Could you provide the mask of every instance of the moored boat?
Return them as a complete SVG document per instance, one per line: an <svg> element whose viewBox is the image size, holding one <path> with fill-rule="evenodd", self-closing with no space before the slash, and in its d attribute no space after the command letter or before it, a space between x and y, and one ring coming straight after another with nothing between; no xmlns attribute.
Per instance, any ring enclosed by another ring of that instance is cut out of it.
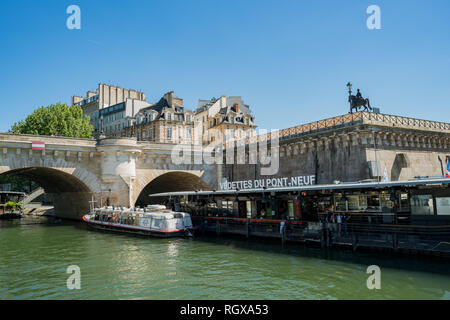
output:
<svg viewBox="0 0 450 320"><path fill-rule="evenodd" d="M83 216L83 219L87 224L96 229L125 233L162 237L188 236L192 236L193 228L191 218L189 214L182 212L176 212L167 209L162 205L151 205L141 209L135 209L116 207L104 207L92 210L91 214Z"/></svg>

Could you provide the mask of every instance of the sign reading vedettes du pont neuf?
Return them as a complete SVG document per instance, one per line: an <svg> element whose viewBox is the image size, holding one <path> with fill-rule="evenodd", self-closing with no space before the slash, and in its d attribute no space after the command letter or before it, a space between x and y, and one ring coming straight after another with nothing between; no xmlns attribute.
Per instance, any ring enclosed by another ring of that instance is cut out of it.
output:
<svg viewBox="0 0 450 320"><path fill-rule="evenodd" d="M225 180L221 185L222 190L248 189L261 188L270 188L287 187L304 186L311 185L315 184L315 175L310 175L306 176L285 177L275 178L269 178L253 180L246 180L229 182Z"/></svg>

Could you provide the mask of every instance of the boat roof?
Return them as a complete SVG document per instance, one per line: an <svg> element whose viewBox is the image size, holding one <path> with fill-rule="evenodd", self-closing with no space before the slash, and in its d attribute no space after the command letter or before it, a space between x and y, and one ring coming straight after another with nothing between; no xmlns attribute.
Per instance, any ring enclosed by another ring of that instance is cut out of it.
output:
<svg viewBox="0 0 450 320"><path fill-rule="evenodd" d="M181 214L184 216L189 216L189 214L184 212L176 212L169 209L152 210L148 211L143 211L143 209L138 210L140 211L134 210L129 209L131 208L125 208L121 209L119 208L121 207L112 209L112 207L104 207L100 208L96 208L95 211L101 211L101 212L110 214L119 212L122 213L126 213L140 215L156 217L172 217L176 214Z"/></svg>
<svg viewBox="0 0 450 320"><path fill-rule="evenodd" d="M0 194L11 194L20 195L24 195L27 194L23 192L9 191L0 191Z"/></svg>
<svg viewBox="0 0 450 320"><path fill-rule="evenodd" d="M255 193L280 192L305 191L330 190L357 189L371 189L397 187L411 187L423 185L435 185L450 184L450 178L427 178L425 179L416 179L396 181L378 182L344 182L332 184L320 184L304 186L283 187L267 188L241 189L236 189L212 191L191 191L171 192L152 194L148 195L151 197L186 196L193 195L229 195Z"/></svg>

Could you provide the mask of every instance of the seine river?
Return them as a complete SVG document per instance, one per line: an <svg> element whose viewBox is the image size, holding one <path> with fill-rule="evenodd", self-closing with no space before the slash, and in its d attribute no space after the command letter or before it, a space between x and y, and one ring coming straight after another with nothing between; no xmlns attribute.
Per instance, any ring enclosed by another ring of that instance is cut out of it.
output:
<svg viewBox="0 0 450 320"><path fill-rule="evenodd" d="M199 237L195 239L166 239L144 238L100 232L88 229L84 224L66 222L50 223L44 218L36 219L26 218L21 221L0 221L0 299L450 299L450 270L448 262L421 258L384 255L372 253L355 253L345 250L322 251L321 249L289 244L283 247L277 242L209 237ZM366 283L369 276L366 272L369 265L378 265L381 269L381 290L368 290ZM71 264L80 267L81 289L68 290L66 282L70 275L66 271Z"/></svg>

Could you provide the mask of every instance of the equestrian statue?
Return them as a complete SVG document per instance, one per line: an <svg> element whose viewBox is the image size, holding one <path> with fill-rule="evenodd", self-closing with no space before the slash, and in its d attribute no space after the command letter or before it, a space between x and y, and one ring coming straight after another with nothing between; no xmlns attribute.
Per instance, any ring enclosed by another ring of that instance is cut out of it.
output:
<svg viewBox="0 0 450 320"><path fill-rule="evenodd" d="M352 95L352 91L351 90L352 85L350 82L347 84L349 95L348 101L350 104L350 113L353 113L354 108L356 112L360 111L357 109L362 108L364 108L364 111L372 111L373 109L370 105L369 99L367 98L363 98L360 92L360 89L357 89L357 93L356 95Z"/></svg>

